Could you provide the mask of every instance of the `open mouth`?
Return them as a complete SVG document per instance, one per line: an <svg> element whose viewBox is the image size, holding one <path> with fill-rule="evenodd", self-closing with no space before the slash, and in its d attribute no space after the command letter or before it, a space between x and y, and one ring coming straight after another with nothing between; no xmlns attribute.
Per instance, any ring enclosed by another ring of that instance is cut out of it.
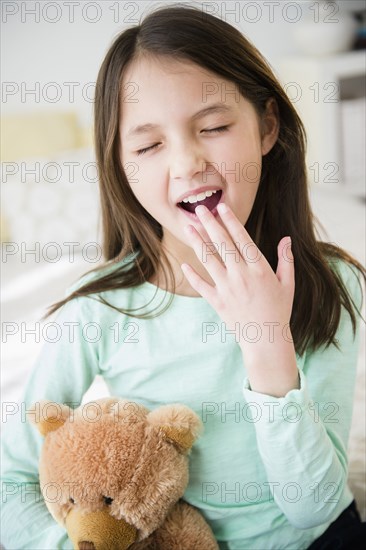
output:
<svg viewBox="0 0 366 550"><path fill-rule="evenodd" d="M195 214L195 208L200 205L204 205L212 212L220 201L222 196L222 190L217 190L217 192L213 194L209 197L205 197L203 200L192 203L186 202L181 202L177 204L178 207L190 213Z"/></svg>

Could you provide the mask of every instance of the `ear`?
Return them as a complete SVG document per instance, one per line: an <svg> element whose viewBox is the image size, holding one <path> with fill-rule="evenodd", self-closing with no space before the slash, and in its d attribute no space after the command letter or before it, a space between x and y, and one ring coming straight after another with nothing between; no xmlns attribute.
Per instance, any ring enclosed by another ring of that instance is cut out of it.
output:
<svg viewBox="0 0 366 550"><path fill-rule="evenodd" d="M165 405L149 413L146 418L147 423L160 429L166 439L176 445L179 451L186 454L191 448L194 442L203 432L203 425L201 419L189 408L181 404L174 404L172 405Z"/></svg>
<svg viewBox="0 0 366 550"><path fill-rule="evenodd" d="M71 415L74 411L66 405L65 405L50 401L43 400L35 403L27 412L29 421L37 427L42 436L46 436L49 432L54 431L61 427Z"/></svg>
<svg viewBox="0 0 366 550"><path fill-rule="evenodd" d="M280 125L279 116L279 112L277 103L274 98L269 98L266 103L266 112L262 115L261 124L261 144L262 156L265 156L272 148L276 142L278 137Z"/></svg>

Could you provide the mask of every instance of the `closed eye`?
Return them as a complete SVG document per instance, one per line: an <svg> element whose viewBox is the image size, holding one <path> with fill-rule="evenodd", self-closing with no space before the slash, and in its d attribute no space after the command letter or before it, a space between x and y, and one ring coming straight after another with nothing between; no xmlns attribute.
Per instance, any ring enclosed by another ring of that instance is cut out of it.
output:
<svg viewBox="0 0 366 550"><path fill-rule="evenodd" d="M228 130L229 127L227 126L224 126L220 127L212 129L207 130L203 130L203 132L210 132L208 133L215 132L223 132L227 130Z"/></svg>
<svg viewBox="0 0 366 550"><path fill-rule="evenodd" d="M138 150L137 151L137 155L141 155L147 152L148 151L153 149L159 145L159 143L157 144L155 144L149 147Z"/></svg>
<svg viewBox="0 0 366 550"><path fill-rule="evenodd" d="M228 130L229 126L223 126L218 128L202 130L202 132L211 133L218 132L224 132ZM158 144L155 144L146 148L141 149L136 151L137 155L141 155L147 152L147 151L155 149L160 143L156 143Z"/></svg>

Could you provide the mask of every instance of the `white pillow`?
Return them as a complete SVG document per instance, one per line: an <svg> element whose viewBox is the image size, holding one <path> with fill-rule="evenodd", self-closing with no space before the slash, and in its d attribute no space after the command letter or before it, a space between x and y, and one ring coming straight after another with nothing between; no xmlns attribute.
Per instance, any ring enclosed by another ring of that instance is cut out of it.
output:
<svg viewBox="0 0 366 550"><path fill-rule="evenodd" d="M74 149L55 154L50 158L30 158L14 163L2 163L2 214L7 226L8 237L19 249L30 250L37 247L47 255L50 243L57 243L54 247L63 252L70 250L67 242L75 243L74 250L82 250L87 243L94 242L101 243L98 233L99 211L99 195L94 153L92 149L88 148Z"/></svg>

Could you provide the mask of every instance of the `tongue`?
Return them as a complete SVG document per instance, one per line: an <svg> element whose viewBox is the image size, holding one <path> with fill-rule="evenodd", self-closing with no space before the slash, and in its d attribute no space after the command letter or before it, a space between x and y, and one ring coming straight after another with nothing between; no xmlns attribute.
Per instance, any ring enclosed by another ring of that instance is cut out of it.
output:
<svg viewBox="0 0 366 550"><path fill-rule="evenodd" d="M204 200L195 202L196 203L187 203L181 202L178 206L190 212L194 213L197 206L201 204L205 206L211 211L215 208L219 202L222 194L222 190L220 190L213 194L209 197L206 197Z"/></svg>

